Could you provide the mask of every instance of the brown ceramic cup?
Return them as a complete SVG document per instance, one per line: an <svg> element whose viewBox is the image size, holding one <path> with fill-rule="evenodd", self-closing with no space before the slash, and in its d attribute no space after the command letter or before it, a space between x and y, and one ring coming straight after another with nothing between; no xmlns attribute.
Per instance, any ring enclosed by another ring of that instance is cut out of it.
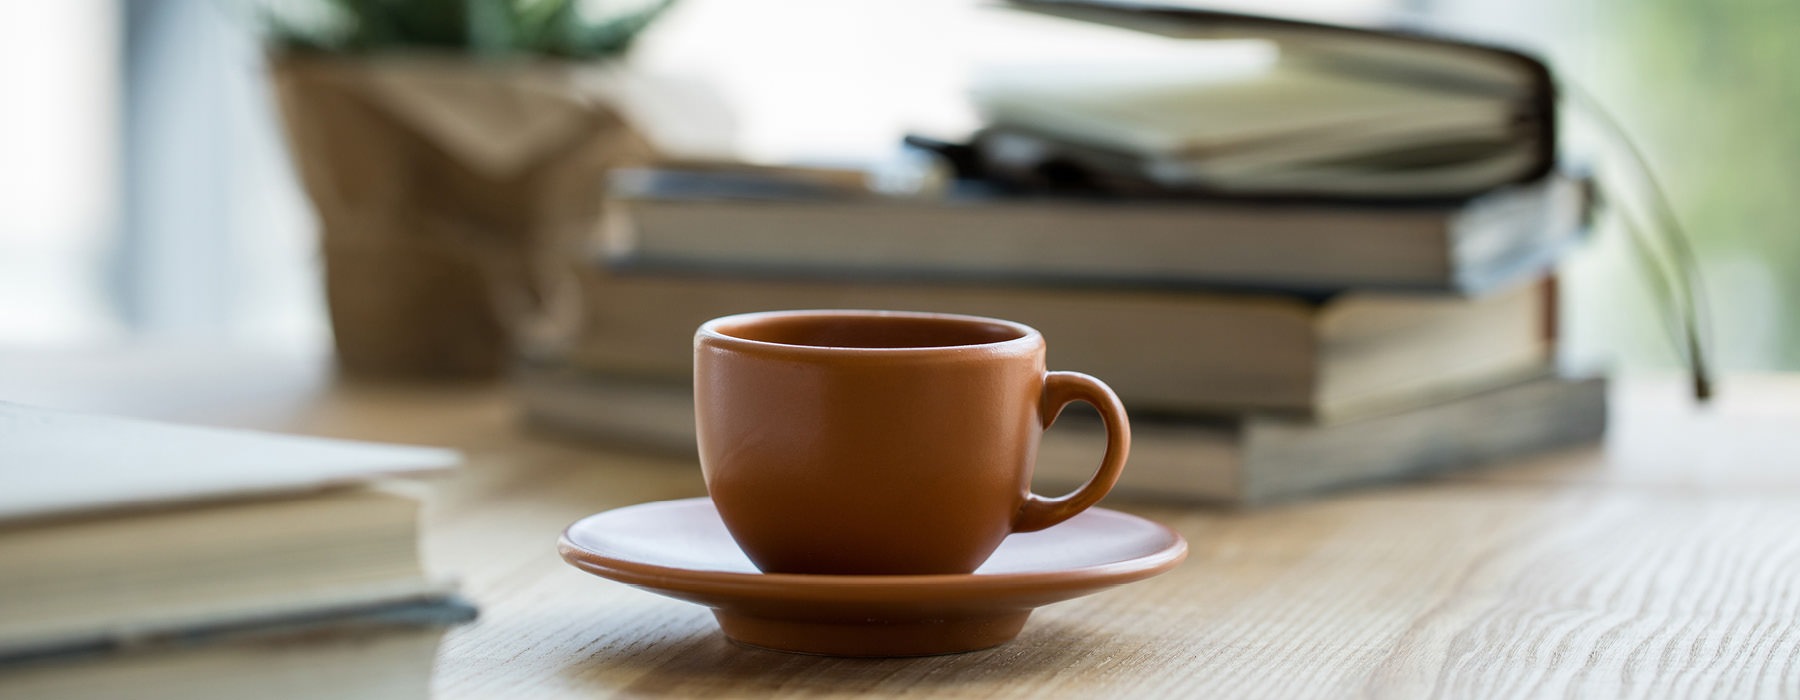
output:
<svg viewBox="0 0 1800 700"><path fill-rule="evenodd" d="M958 315L870 311L782 311L729 316L704 323L696 335L695 388L699 452L708 490L729 532L755 565L765 572L829 574L949 574L973 572L1010 533L1044 529L1070 518L1101 500L1117 480L1127 459L1130 437L1126 412L1116 395L1100 381L1081 373L1045 371L1045 341L1035 329L1009 321ZM1040 436L1067 404L1083 400L1100 409L1109 436L1099 471L1083 487L1056 499L1030 493L1030 481Z"/></svg>

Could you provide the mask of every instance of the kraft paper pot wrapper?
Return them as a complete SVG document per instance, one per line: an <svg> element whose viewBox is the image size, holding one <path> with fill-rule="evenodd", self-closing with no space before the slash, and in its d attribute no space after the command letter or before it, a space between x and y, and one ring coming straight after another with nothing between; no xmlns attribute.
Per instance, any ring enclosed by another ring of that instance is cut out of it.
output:
<svg viewBox="0 0 1800 700"><path fill-rule="evenodd" d="M548 61L490 64L448 55L358 58L291 56L272 57L270 69L296 167L320 220L327 292L340 367L350 374L387 377L494 377L508 365L520 344L546 343L573 330L581 315L572 269L602 216L605 172L612 167L650 163L653 149L615 108L612 97L593 74L604 67Z"/></svg>

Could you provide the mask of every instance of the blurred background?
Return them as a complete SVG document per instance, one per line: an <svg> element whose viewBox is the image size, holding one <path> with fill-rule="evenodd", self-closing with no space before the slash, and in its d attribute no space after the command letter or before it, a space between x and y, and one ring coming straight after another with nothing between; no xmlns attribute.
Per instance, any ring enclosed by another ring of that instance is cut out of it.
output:
<svg viewBox="0 0 1800 700"><path fill-rule="evenodd" d="M260 345L327 350L329 341L314 216L289 161L267 76L255 5L217 0L69 0L3 3L0 12L0 348L52 348L135 342ZM1563 80L1579 83L1609 106L1647 153L1689 230L1704 273L1721 367L1759 370L1800 368L1800 328L1789 322L1800 294L1800 203L1791 193L1800 176L1800 133L1789 126L1788 110L1800 104L1800 47L1787 34L1800 18L1800 3L1748 0L1714 4L1697 0L1413 0L1398 3L1318 0L1290 4L1330 13L1419 12L1442 25L1536 49L1550 58ZM655 86L632 93L629 110L665 149L681 153L766 159L867 157L891 150L903 131L954 134L973 125L963 94L974 66L1145 50L1147 39L1060 23L1027 33L990 21L987 11L962 0L683 0L646 33L623 68L622 83ZM1674 366L1676 358L1623 236L1606 227L1564 266L1566 353L1637 367ZM1591 137L1577 124L1570 129L1567 150L1580 154Z"/></svg>

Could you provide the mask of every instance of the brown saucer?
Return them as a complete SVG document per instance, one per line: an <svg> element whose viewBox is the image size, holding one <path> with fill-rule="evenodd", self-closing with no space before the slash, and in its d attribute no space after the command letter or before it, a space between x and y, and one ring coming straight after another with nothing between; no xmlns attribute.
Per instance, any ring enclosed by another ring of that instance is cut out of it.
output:
<svg viewBox="0 0 1800 700"><path fill-rule="evenodd" d="M886 576L767 574L759 572L731 539L709 498L646 503L588 516L565 529L558 550L569 564L595 575L712 608L726 636L740 643L782 651L843 656L909 656L963 652L995 646L1015 638L1034 608L1157 575L1178 565L1188 554L1185 539L1164 525L1115 511L1095 507L1044 531L1011 535L982 567L973 574Z"/></svg>

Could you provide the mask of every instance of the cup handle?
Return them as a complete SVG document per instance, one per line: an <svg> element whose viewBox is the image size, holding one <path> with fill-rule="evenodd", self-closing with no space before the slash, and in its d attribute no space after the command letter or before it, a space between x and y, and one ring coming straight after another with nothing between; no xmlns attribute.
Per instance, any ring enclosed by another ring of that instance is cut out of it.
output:
<svg viewBox="0 0 1800 700"><path fill-rule="evenodd" d="M1069 494L1055 498L1047 498L1029 492L1013 523L1013 532L1030 532L1044 529L1065 521L1099 502L1116 483L1127 460L1130 446L1130 428L1124 405L1109 387L1094 377L1078 372L1053 371L1046 373L1040 407L1044 428L1048 429L1067 404L1076 401L1084 401L1095 407L1102 416L1107 434L1107 446L1100 468L1085 484Z"/></svg>

